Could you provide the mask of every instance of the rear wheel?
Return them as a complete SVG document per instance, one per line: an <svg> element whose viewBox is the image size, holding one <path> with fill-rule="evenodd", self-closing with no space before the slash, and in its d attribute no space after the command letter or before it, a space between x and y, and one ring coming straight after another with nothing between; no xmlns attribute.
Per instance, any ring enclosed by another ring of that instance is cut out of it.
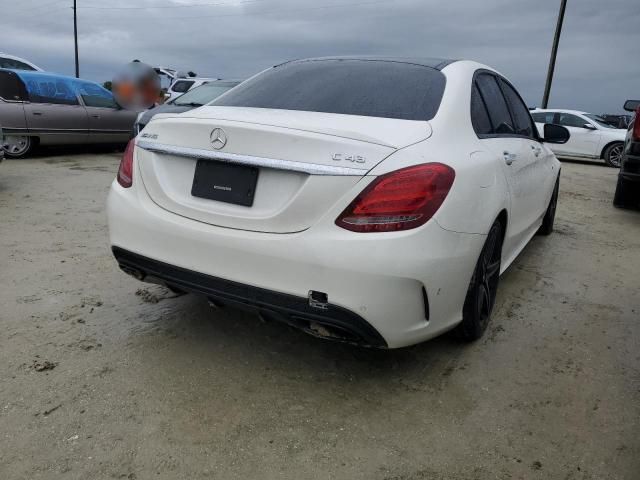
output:
<svg viewBox="0 0 640 480"><path fill-rule="evenodd" d="M471 341L480 338L487 328L495 301L500 272L503 235L503 225L497 220L489 232L484 246L475 268L468 290L463 308L463 319L456 329L456 333L462 340Z"/></svg>
<svg viewBox="0 0 640 480"><path fill-rule="evenodd" d="M33 137L25 136L5 135L2 147L5 151L5 155L9 158L23 158L29 154L33 148L34 142Z"/></svg>
<svg viewBox="0 0 640 480"><path fill-rule="evenodd" d="M537 233L540 235L549 235L553 232L555 216L557 205L558 196L559 188L559 178L558 176L547 210L543 219L543 222L539 229Z"/></svg>
<svg viewBox="0 0 640 480"><path fill-rule="evenodd" d="M620 168L622 160L624 145L621 141L610 145L604 151L603 155L605 162L608 166L616 168Z"/></svg>

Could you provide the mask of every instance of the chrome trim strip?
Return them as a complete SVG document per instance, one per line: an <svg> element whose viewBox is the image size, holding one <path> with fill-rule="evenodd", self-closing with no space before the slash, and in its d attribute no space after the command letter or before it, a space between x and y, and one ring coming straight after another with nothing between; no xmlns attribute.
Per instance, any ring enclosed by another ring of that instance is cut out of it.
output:
<svg viewBox="0 0 640 480"><path fill-rule="evenodd" d="M141 140L136 140L136 146L148 151L158 153L198 159L214 160L237 164L306 173L312 175L349 176L361 176L366 174L369 169L326 165L260 157L185 147L175 146Z"/></svg>
<svg viewBox="0 0 640 480"><path fill-rule="evenodd" d="M583 160L599 160L601 157L597 155L580 154L576 153L555 153L556 157L561 158L565 158Z"/></svg>

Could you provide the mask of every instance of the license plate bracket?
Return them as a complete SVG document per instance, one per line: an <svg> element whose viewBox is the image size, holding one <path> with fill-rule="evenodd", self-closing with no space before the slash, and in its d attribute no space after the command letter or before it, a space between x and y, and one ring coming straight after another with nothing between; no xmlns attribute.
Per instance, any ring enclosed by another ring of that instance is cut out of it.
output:
<svg viewBox="0 0 640 480"><path fill-rule="evenodd" d="M259 173L259 169L254 167L200 159L196 165L191 192L192 196L244 206L253 206L255 192Z"/></svg>

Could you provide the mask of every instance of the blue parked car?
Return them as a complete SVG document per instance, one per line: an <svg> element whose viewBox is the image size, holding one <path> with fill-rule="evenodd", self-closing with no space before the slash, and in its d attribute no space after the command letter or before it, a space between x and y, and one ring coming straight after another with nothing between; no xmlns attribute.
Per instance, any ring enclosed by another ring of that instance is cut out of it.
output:
<svg viewBox="0 0 640 480"><path fill-rule="evenodd" d="M21 158L27 156L36 145L95 144L125 144L129 139L138 112L121 109L110 92L94 82L43 72L0 69L0 124L3 128L4 136L2 147L8 158Z"/></svg>

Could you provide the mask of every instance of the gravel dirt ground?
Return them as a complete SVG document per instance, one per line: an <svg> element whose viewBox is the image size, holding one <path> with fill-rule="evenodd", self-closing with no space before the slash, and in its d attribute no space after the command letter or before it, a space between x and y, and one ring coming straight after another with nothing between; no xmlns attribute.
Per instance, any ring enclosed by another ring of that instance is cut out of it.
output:
<svg viewBox="0 0 640 480"><path fill-rule="evenodd" d="M555 234L536 238L503 276L491 327L483 339L467 346L447 337L397 351L375 351L318 340L279 324L264 323L245 313L212 310L203 298L174 295L161 287L142 284L120 272L109 252L104 203L120 157L111 153L62 154L0 164L0 479L366 479L370 480L467 479L640 479L640 213L613 209L611 204L617 171L598 165L564 163Z"/></svg>

